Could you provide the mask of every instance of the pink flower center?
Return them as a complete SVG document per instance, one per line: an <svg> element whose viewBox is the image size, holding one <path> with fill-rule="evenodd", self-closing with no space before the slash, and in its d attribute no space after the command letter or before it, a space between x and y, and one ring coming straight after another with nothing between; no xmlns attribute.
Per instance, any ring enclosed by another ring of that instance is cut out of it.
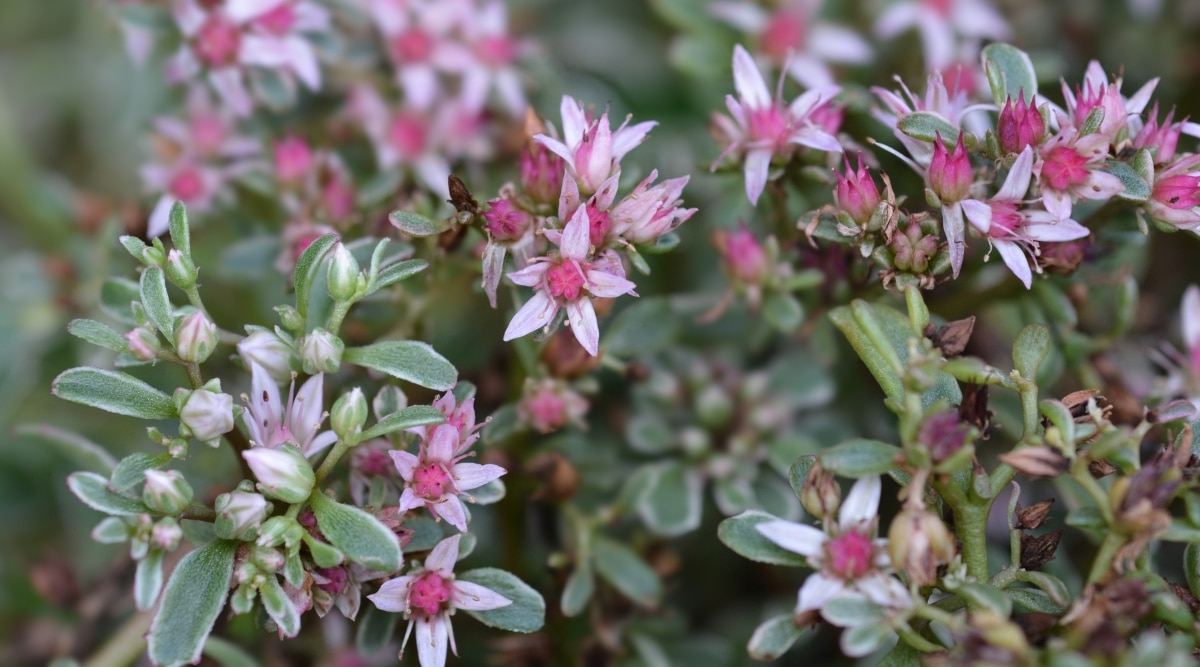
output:
<svg viewBox="0 0 1200 667"><path fill-rule="evenodd" d="M453 481L443 465L436 463L432 463L416 468L413 473L412 487L415 493L420 497L431 500L441 499L448 490L453 490L454 486Z"/></svg>
<svg viewBox="0 0 1200 667"><path fill-rule="evenodd" d="M283 36L291 32L296 19L295 10L290 2L284 2L266 13L260 16L254 21L255 25L276 36Z"/></svg>
<svg viewBox="0 0 1200 667"><path fill-rule="evenodd" d="M427 572L419 577L411 584L408 595L408 604L411 609L421 612L430 617L437 615L446 606L450 599L452 590L450 582L435 572Z"/></svg>
<svg viewBox="0 0 1200 667"><path fill-rule="evenodd" d="M204 196L206 188L203 176L197 168L189 166L181 169L175 173L168 184L168 188L172 195L186 203L194 202Z"/></svg>
<svg viewBox="0 0 1200 667"><path fill-rule="evenodd" d="M600 210L594 201L587 203L586 210L590 224L589 237L591 245L598 248L604 245L607 236L611 230L613 225L609 212L605 210Z"/></svg>
<svg viewBox="0 0 1200 667"><path fill-rule="evenodd" d="M825 547L827 558L827 569L833 574L845 580L854 580L862 577L871 569L874 546L871 538L855 531L850 531L827 541Z"/></svg>
<svg viewBox="0 0 1200 667"><path fill-rule="evenodd" d="M514 241L522 237L532 222L532 218L529 214L517 207L508 199L500 198L489 202L491 208L483 213L486 222L484 228L498 240L504 242Z"/></svg>
<svg viewBox="0 0 1200 667"><path fill-rule="evenodd" d="M197 114L191 118L190 129L191 141L196 151L202 155L213 155L219 150L226 137L226 126L222 119L214 114Z"/></svg>
<svg viewBox="0 0 1200 667"><path fill-rule="evenodd" d="M502 67L512 62L515 57L515 49L511 41L505 36L491 35L480 38L475 44L476 53L483 62L494 67Z"/></svg>
<svg viewBox="0 0 1200 667"><path fill-rule="evenodd" d="M942 16L949 17L952 10L954 0L925 0L925 4L926 6Z"/></svg>
<svg viewBox="0 0 1200 667"><path fill-rule="evenodd" d="M345 570L339 567L323 569L318 571L321 576L328 580L326 583L318 583L317 587L322 590L333 595L339 595L345 591L349 582L349 578Z"/></svg>
<svg viewBox="0 0 1200 667"><path fill-rule="evenodd" d="M413 28L400 33L393 38L390 45L392 54L395 59L405 63L416 62L422 62L428 59L432 53L434 46L434 41L431 35L421 30Z"/></svg>
<svg viewBox="0 0 1200 667"><path fill-rule="evenodd" d="M725 241L723 249L728 268L734 278L751 283L756 283L764 277L768 269L766 253L753 234L744 228L727 235Z"/></svg>
<svg viewBox="0 0 1200 667"><path fill-rule="evenodd" d="M1087 158L1068 146L1057 146L1051 150L1044 157L1041 173L1041 177L1050 188L1057 190L1065 190L1072 186L1085 182L1088 177L1088 171L1084 166L1087 162Z"/></svg>
<svg viewBox="0 0 1200 667"><path fill-rule="evenodd" d="M991 201L990 205L992 212L992 221L988 232L988 236L999 239L1016 237L1024 222L1018 211L1016 202L1004 201Z"/></svg>
<svg viewBox="0 0 1200 667"><path fill-rule="evenodd" d="M288 137L276 144L274 148L275 167L277 179L284 183L293 183L303 179L309 170L312 162L312 154L306 143L298 137Z"/></svg>
<svg viewBox="0 0 1200 667"><path fill-rule="evenodd" d="M782 109L776 105L766 108L744 108L746 117L748 133L751 141L766 143L777 146L786 134L788 129L788 119Z"/></svg>
<svg viewBox="0 0 1200 667"><path fill-rule="evenodd" d="M410 114L401 114L395 117L389 129L388 137L392 145L404 158L412 159L418 156L424 151L427 139L425 125L422 119Z"/></svg>
<svg viewBox="0 0 1200 667"><path fill-rule="evenodd" d="M566 260L548 269L545 275L546 286L551 295L569 301L573 301L579 298L585 282L582 268L574 260Z"/></svg>
<svg viewBox="0 0 1200 667"><path fill-rule="evenodd" d="M566 422L566 403L555 391L542 391L527 398L525 408L534 428L543 433L547 433L558 429Z"/></svg>
<svg viewBox="0 0 1200 667"><path fill-rule="evenodd" d="M230 65L236 62L240 46L240 32L238 26L230 20L219 14L214 14L209 17L196 34L194 47L198 58L203 62L211 67L217 68Z"/></svg>
<svg viewBox="0 0 1200 667"><path fill-rule="evenodd" d="M774 13L768 20L767 25L760 38L760 50L777 62L783 63L787 58L790 52L799 52L803 50L805 40L806 26L803 15L787 10Z"/></svg>

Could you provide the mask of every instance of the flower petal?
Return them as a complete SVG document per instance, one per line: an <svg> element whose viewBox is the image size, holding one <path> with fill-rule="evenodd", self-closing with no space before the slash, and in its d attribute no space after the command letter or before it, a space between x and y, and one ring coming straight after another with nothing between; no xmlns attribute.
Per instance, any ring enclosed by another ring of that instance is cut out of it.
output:
<svg viewBox="0 0 1200 667"><path fill-rule="evenodd" d="M876 518L882 489L881 479L877 474L861 478L853 485L842 504L839 513L839 526L843 531L856 528Z"/></svg>
<svg viewBox="0 0 1200 667"><path fill-rule="evenodd" d="M821 555L823 546L828 539L825 532L812 526L784 520L773 520L756 525L757 531L769 540L783 548L811 559Z"/></svg>
<svg viewBox="0 0 1200 667"><path fill-rule="evenodd" d="M908 591L898 579L881 573L873 573L856 581L853 587L872 601L880 605L890 608L907 608L912 606L912 600Z"/></svg>
<svg viewBox="0 0 1200 667"><path fill-rule="evenodd" d="M634 293L636 285L632 282L622 277L603 271L592 269L585 272L587 281L587 290L596 296L603 298L613 298L621 295Z"/></svg>
<svg viewBox="0 0 1200 667"><path fill-rule="evenodd" d="M960 204L967 220L981 233L986 235L990 229L992 220L992 207L986 203L976 200L968 199L960 202Z"/></svg>
<svg viewBox="0 0 1200 667"><path fill-rule="evenodd" d="M426 569L433 571L444 577L450 576L458 557L461 534L456 534L438 542L427 557L424 564Z"/></svg>
<svg viewBox="0 0 1200 667"><path fill-rule="evenodd" d="M388 452L392 459L397 470L405 481L411 481L415 470L419 462L418 457L409 452L401 450L392 450Z"/></svg>
<svg viewBox="0 0 1200 667"><path fill-rule="evenodd" d="M733 71L735 87L741 101L744 105L754 109L766 108L772 106L772 98L762 75L753 59L743 46L739 44L735 46L733 58Z"/></svg>
<svg viewBox="0 0 1200 667"><path fill-rule="evenodd" d="M287 419L288 429L293 435L302 449L306 449L323 420L323 373L319 373L307 379L292 401Z"/></svg>
<svg viewBox="0 0 1200 667"><path fill-rule="evenodd" d="M943 228L950 250L952 274L956 279L959 274L965 254L965 234L962 209L959 203L943 205L942 209L943 217Z"/></svg>
<svg viewBox="0 0 1200 667"><path fill-rule="evenodd" d="M467 520L466 511L459 497L455 495L446 495L442 502L427 504L427 508L436 516L443 519L462 532L466 532L467 528Z"/></svg>
<svg viewBox="0 0 1200 667"><path fill-rule="evenodd" d="M745 157L744 171L746 183L746 192L751 204L755 206L764 189L767 180L772 151L768 149L756 149L748 151Z"/></svg>
<svg viewBox="0 0 1200 667"><path fill-rule="evenodd" d="M448 631L449 619L447 613L440 613L431 619L419 616L416 621L416 640L419 662L422 667L444 667L446 661L448 642Z"/></svg>
<svg viewBox="0 0 1200 667"><path fill-rule="evenodd" d="M590 222L585 206L579 206L571 218L563 229L560 244L560 251L563 257L576 260L582 260L587 256L590 243Z"/></svg>
<svg viewBox="0 0 1200 667"><path fill-rule="evenodd" d="M820 573L815 573L807 578L798 593L798 599L796 613L819 609L831 599L846 590L845 584L839 580L828 577Z"/></svg>
<svg viewBox="0 0 1200 667"><path fill-rule="evenodd" d="M378 609L389 612L398 613L404 612L407 608L408 588L414 576L404 575L383 583L377 592L371 595L367 596Z"/></svg>
<svg viewBox="0 0 1200 667"><path fill-rule="evenodd" d="M510 605L512 601L496 592L478 584L460 580L453 583L451 600L456 608L475 611L486 611Z"/></svg>
<svg viewBox="0 0 1200 667"><path fill-rule="evenodd" d="M1024 252L1017 244L1003 240L993 240L993 245L1006 265L1027 288L1031 288L1032 278L1032 272L1029 265L1029 261Z"/></svg>
<svg viewBox="0 0 1200 667"><path fill-rule="evenodd" d="M542 328L550 323L558 309L558 305L542 291L538 291L529 299L515 315L504 333L503 340L508 341L528 334Z"/></svg>
<svg viewBox="0 0 1200 667"><path fill-rule="evenodd" d="M1185 291L1181 305L1181 320L1183 339L1186 348L1190 351L1200 346L1200 287L1191 284Z"/></svg>
<svg viewBox="0 0 1200 667"><path fill-rule="evenodd" d="M581 345L590 355L594 356L598 355L598 341L599 335L596 314L590 299L582 298L574 302L566 304L567 312L572 331Z"/></svg>
<svg viewBox="0 0 1200 667"><path fill-rule="evenodd" d="M453 467L452 472L456 487L461 491L471 490L479 487L506 474L507 470L501 466L492 464L458 463Z"/></svg>
<svg viewBox="0 0 1200 667"><path fill-rule="evenodd" d="M459 440L459 431L455 425L444 423L434 428L426 446L424 457L427 463L434 462L444 464L450 463Z"/></svg>
<svg viewBox="0 0 1200 667"><path fill-rule="evenodd" d="M1032 173L1033 151L1031 146L1027 146L1014 162L1001 188L994 197L995 200L1005 201L1018 200L1022 199L1028 189Z"/></svg>

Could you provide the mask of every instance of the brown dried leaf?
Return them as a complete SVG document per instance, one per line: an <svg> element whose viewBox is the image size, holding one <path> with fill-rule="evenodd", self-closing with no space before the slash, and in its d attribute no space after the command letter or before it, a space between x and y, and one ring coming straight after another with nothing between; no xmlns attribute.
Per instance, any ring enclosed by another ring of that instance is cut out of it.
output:
<svg viewBox="0 0 1200 667"><path fill-rule="evenodd" d="M1049 511L1055 501L1054 497L1050 499L1038 502L1028 507L1023 508L1018 506L1016 513L1016 523L1015 528L1033 530L1039 528L1045 521L1048 517Z"/></svg>
<svg viewBox="0 0 1200 667"><path fill-rule="evenodd" d="M932 324L927 326L924 333L942 353L947 358L957 357L963 354L972 334L976 319L973 315L966 318L950 322L934 329Z"/></svg>
<svg viewBox="0 0 1200 667"><path fill-rule="evenodd" d="M1026 570L1038 570L1046 563L1054 559L1054 555L1063 534L1063 529L1058 529L1039 536L1033 536L1024 532L1021 537L1021 567Z"/></svg>
<svg viewBox="0 0 1200 667"><path fill-rule="evenodd" d="M1089 472L1094 478L1098 479L1104 477L1113 473L1117 470L1116 466L1106 460L1102 459L1089 462L1088 466Z"/></svg>
<svg viewBox="0 0 1200 667"><path fill-rule="evenodd" d="M459 213L468 212L473 215L478 213L479 206L477 201L461 179L454 175L448 176L448 185L450 196L449 203L451 203Z"/></svg>
<svg viewBox="0 0 1200 667"><path fill-rule="evenodd" d="M994 413L988 409L988 386L966 383L962 385L963 398L959 406L959 412L961 420L976 427L979 431L982 439L986 440L994 430L990 420Z"/></svg>

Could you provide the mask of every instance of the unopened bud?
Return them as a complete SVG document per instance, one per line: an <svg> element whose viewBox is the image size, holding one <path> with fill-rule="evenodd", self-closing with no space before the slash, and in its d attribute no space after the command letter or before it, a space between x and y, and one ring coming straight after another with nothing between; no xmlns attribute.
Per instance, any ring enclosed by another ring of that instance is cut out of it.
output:
<svg viewBox="0 0 1200 667"><path fill-rule="evenodd" d="M695 402L696 413L703 425L709 428L716 429L722 428L729 424L733 416L735 407L733 399L725 389L713 383L701 391L697 396Z"/></svg>
<svg viewBox="0 0 1200 667"><path fill-rule="evenodd" d="M185 361L199 363L205 361L213 352L219 339L219 335L217 327L207 316L204 312L197 310L177 320L175 327L175 343L178 356Z"/></svg>
<svg viewBox="0 0 1200 667"><path fill-rule="evenodd" d="M493 238L502 243L511 243L523 238L533 223L533 217L527 212L516 206L510 199L499 198L488 201L489 209L481 213L486 222L484 227Z"/></svg>
<svg viewBox="0 0 1200 667"><path fill-rule="evenodd" d="M801 503L807 513L819 519L835 516L840 506L841 498L841 490L834 477L833 473L824 468L818 461L814 461L801 488Z"/></svg>
<svg viewBox="0 0 1200 667"><path fill-rule="evenodd" d="M217 497L214 508L217 514L217 518L214 524L216 535L223 539L248 540L257 536L258 528L271 512L271 506L262 494L241 490L236 490Z"/></svg>
<svg viewBox="0 0 1200 667"><path fill-rule="evenodd" d="M1044 119L1036 107L1034 98L1026 106L1024 98L1024 93L1022 89L1015 104L1011 98L1007 99L998 119L997 128L998 142L1002 150L1007 154L1019 154L1028 146L1039 147L1045 138L1046 131Z"/></svg>
<svg viewBox="0 0 1200 667"><path fill-rule="evenodd" d="M305 324L305 320L294 306L288 305L279 305L274 308L280 319L282 326L287 330L295 332L301 330Z"/></svg>
<svg viewBox="0 0 1200 667"><path fill-rule="evenodd" d="M315 329L301 339L300 350L301 362L304 372L311 375L319 373L333 373L339 369L344 349L344 344L340 338L323 329Z"/></svg>
<svg viewBox="0 0 1200 667"><path fill-rule="evenodd" d="M360 271L359 264L347 247L339 242L334 247L329 265L327 282L329 294L335 301L344 302L353 300L357 296Z"/></svg>
<svg viewBox="0 0 1200 667"><path fill-rule="evenodd" d="M182 530L177 521L171 517L164 517L155 523L151 531L150 540L152 546L161 550L168 552L173 551L178 547L183 535Z"/></svg>
<svg viewBox="0 0 1200 667"><path fill-rule="evenodd" d="M180 407L179 417L182 424L195 439L205 442L213 441L234 428L233 397L227 394L215 392L202 388L190 392ZM179 389L176 395L187 390Z"/></svg>
<svg viewBox="0 0 1200 667"><path fill-rule="evenodd" d="M150 509L167 516L178 516L191 504L194 494L192 489L182 474L175 470L146 470L145 475L145 481L143 489L143 501Z"/></svg>
<svg viewBox="0 0 1200 667"><path fill-rule="evenodd" d="M873 179L864 165L861 152L858 157L858 169L852 169L848 157L844 157L845 168L843 173L835 173L837 183L834 191L834 195L838 208L845 212L859 225L866 225L871 219L881 201L881 196Z"/></svg>
<svg viewBox="0 0 1200 667"><path fill-rule="evenodd" d="M967 197L973 178L973 174L968 155L963 140L963 134L961 130L953 154L946 149L939 134L935 136L934 153L928 169L930 188L943 203L955 203Z"/></svg>
<svg viewBox="0 0 1200 667"><path fill-rule="evenodd" d="M737 231L718 230L714 235L714 241L721 256L726 269L734 281L754 285L760 285L765 281L771 267L766 253L762 245L743 223Z"/></svg>
<svg viewBox="0 0 1200 667"><path fill-rule="evenodd" d="M918 441L927 448L931 459L935 464L944 461L964 447L970 429L961 420L956 410L947 409L927 415L918 434Z"/></svg>
<svg viewBox="0 0 1200 667"><path fill-rule="evenodd" d="M939 517L924 508L905 507L892 521L888 534L888 550L893 566L907 574L917 586L927 586L936 583L938 566L950 562L956 554L955 542L948 529Z"/></svg>
<svg viewBox="0 0 1200 667"><path fill-rule="evenodd" d="M259 482L257 488L269 497L291 504L298 503L306 499L312 492L315 482L315 474L311 465L298 448L290 444L285 444L277 449L255 447L243 452L243 457Z"/></svg>
<svg viewBox="0 0 1200 667"><path fill-rule="evenodd" d="M293 353L292 347L273 332L266 329L256 329L238 343L237 348L239 353L246 365L255 364L267 371L270 376L278 383L286 382L291 376L291 361Z"/></svg>
<svg viewBox="0 0 1200 667"><path fill-rule="evenodd" d="M522 420L539 433L547 434L556 431L571 422L580 420L587 411L589 406L587 400L563 383L550 379L535 382L528 382L525 387L525 394L517 406L517 411Z"/></svg>
<svg viewBox="0 0 1200 667"><path fill-rule="evenodd" d="M198 271L190 257L176 249L172 249L168 252L164 268L165 276L175 285L184 290L190 289L196 285Z"/></svg>
<svg viewBox="0 0 1200 667"><path fill-rule="evenodd" d="M368 415L368 406L364 395L359 387L354 387L336 401L330 414L330 424L333 431L342 442L352 445L357 444L363 426Z"/></svg>
<svg viewBox="0 0 1200 667"><path fill-rule="evenodd" d="M261 547L272 547L285 546L289 550L299 544L305 531L301 525L293 518L285 516L276 516L264 522L260 529L256 544Z"/></svg>
<svg viewBox="0 0 1200 667"><path fill-rule="evenodd" d="M910 222L906 229L902 233L894 234L888 247L893 251L893 266L896 270L920 274L925 272L929 269L931 260L937 252L939 247L939 241L936 235L926 234L918 224Z"/></svg>
<svg viewBox="0 0 1200 667"><path fill-rule="evenodd" d="M157 332L149 326L139 326L125 334L128 348L135 357L142 361L152 361L156 359L161 347Z"/></svg>

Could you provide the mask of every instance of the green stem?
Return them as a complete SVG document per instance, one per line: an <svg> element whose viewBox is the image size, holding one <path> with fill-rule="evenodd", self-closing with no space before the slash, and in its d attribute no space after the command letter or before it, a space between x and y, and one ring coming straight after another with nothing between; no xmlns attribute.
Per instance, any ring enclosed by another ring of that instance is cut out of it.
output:
<svg viewBox="0 0 1200 667"><path fill-rule="evenodd" d="M1028 440L1036 436L1039 428L1038 387L1033 379L1022 379L1019 392L1023 416L1023 440Z"/></svg>
<svg viewBox="0 0 1200 667"><path fill-rule="evenodd" d="M350 301L336 301L327 321L326 330L332 334L337 335L341 325L350 308L354 303Z"/></svg>
<svg viewBox="0 0 1200 667"><path fill-rule="evenodd" d="M190 384L193 390L201 388L204 383L199 364L192 362L186 362L184 366Z"/></svg>
<svg viewBox="0 0 1200 667"><path fill-rule="evenodd" d="M962 556L969 575L979 582L988 581L988 562L986 524L991 501L987 500L982 504L969 503L952 507L956 531L962 542Z"/></svg>
<svg viewBox="0 0 1200 667"><path fill-rule="evenodd" d="M135 662L146 649L146 642L145 637L150 627L153 617L152 613L147 612L135 614L89 659L83 663L83 667L127 667Z"/></svg>
<svg viewBox="0 0 1200 667"><path fill-rule="evenodd" d="M1006 588L1017 580L1017 575L1019 571L1019 552L1013 564L999 572L989 583L994 587L1001 589ZM1012 532L1017 533L1017 531Z"/></svg>
<svg viewBox="0 0 1200 667"><path fill-rule="evenodd" d="M200 505L193 505L185 509L181 517L182 519L193 520L208 522L214 522L217 517L216 513L213 509Z"/></svg>
<svg viewBox="0 0 1200 667"><path fill-rule="evenodd" d="M350 450L352 446L348 443L339 439L324 460L316 472L315 479L318 487L332 472L336 465L346 452Z"/></svg>
<svg viewBox="0 0 1200 667"><path fill-rule="evenodd" d="M1118 533L1110 531L1106 535L1094 560L1087 581L1088 585L1097 584L1112 569L1112 562L1118 549L1124 544L1125 538Z"/></svg>
<svg viewBox="0 0 1200 667"><path fill-rule="evenodd" d="M919 651L927 653L942 652L947 648L931 641L922 636L914 630L908 627L902 627L898 629L898 633L903 641L911 647Z"/></svg>
<svg viewBox="0 0 1200 667"><path fill-rule="evenodd" d="M197 285L195 285L185 290L184 290L188 298L190 304L197 309L207 314L207 310L205 308L201 299Z"/></svg>

